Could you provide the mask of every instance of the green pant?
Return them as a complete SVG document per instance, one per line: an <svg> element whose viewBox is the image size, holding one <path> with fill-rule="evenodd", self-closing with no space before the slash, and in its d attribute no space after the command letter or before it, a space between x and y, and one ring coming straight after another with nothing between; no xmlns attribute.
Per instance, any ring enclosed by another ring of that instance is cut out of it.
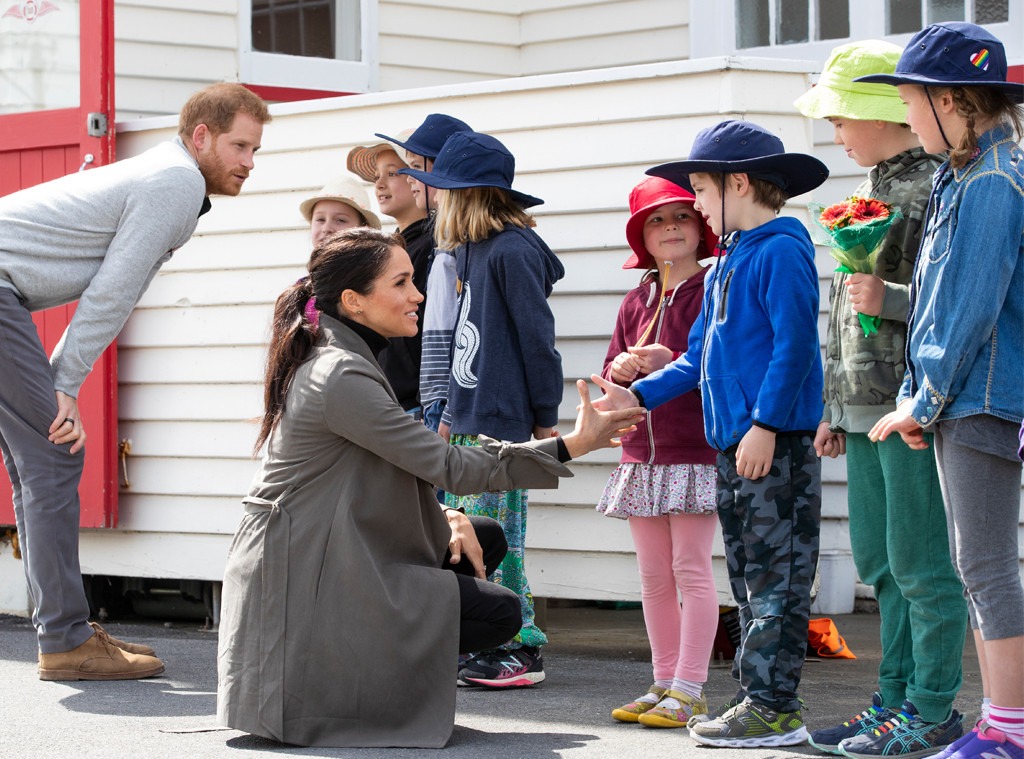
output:
<svg viewBox="0 0 1024 759"><path fill-rule="evenodd" d="M905 698L911 701L925 721L936 722L947 718L962 681L962 658L967 621L963 590L950 561L945 514L932 448L914 452L896 434L882 442L872 443L865 434L847 434L848 497L851 541L855 563L861 580L873 587L879 604L882 657L879 669L879 688L884 706L897 709Z"/></svg>

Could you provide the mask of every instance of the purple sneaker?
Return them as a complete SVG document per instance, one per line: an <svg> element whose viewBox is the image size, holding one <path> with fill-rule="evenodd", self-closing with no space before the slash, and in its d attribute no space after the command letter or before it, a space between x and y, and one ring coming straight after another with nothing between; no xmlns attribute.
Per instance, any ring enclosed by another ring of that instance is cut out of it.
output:
<svg viewBox="0 0 1024 759"><path fill-rule="evenodd" d="M988 725L984 725L975 733L971 733L972 739L963 745L955 752L949 755L949 759L1024 759L1024 748L1010 741L1004 733Z"/></svg>

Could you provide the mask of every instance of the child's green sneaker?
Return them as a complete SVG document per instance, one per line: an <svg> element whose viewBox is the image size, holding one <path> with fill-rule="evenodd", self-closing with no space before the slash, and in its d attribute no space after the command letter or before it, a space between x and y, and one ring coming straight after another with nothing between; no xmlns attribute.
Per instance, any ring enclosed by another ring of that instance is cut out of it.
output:
<svg viewBox="0 0 1024 759"><path fill-rule="evenodd" d="M764 705L745 700L716 719L694 724L690 729L690 736L699 743L710 746L743 748L752 747L771 747L795 745L805 742L809 738L800 712L778 712Z"/></svg>
<svg viewBox="0 0 1024 759"><path fill-rule="evenodd" d="M611 716L617 721L636 723L641 715L656 707L665 692L663 688L656 685L652 685L646 695L611 711Z"/></svg>
<svg viewBox="0 0 1024 759"><path fill-rule="evenodd" d="M640 724L648 727L667 728L679 728L686 727L690 718L697 714L705 714L707 710L707 704L703 694L696 699L684 693L670 689L665 691L661 700L656 707L639 716L638 720Z"/></svg>
<svg viewBox="0 0 1024 759"><path fill-rule="evenodd" d="M687 728L691 728L696 724L720 718L723 714L743 701L744 696L741 690L732 698L726 702L720 705L713 711L697 714L690 718L687 724Z"/></svg>

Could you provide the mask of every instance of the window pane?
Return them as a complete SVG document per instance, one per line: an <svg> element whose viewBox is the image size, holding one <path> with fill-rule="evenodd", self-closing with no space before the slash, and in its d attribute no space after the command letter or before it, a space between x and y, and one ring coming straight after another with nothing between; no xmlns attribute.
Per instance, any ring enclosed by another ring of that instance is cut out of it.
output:
<svg viewBox="0 0 1024 759"><path fill-rule="evenodd" d="M823 40L848 38L850 34L849 25L849 0L817 0L818 34L817 39Z"/></svg>
<svg viewBox="0 0 1024 759"><path fill-rule="evenodd" d="M769 15L768 0L736 0L736 44L738 48L746 48L762 46L770 45L769 30Z"/></svg>
<svg viewBox="0 0 1024 759"><path fill-rule="evenodd" d="M918 31L923 27L921 19L921 5L920 0L887 0L887 34L913 33Z"/></svg>
<svg viewBox="0 0 1024 759"><path fill-rule="evenodd" d="M335 58L334 24L333 20L334 0L252 0L252 36L253 48L259 51L311 57Z"/></svg>
<svg viewBox="0 0 1024 759"><path fill-rule="evenodd" d="M979 24L983 24L1004 23L1008 21L1009 11L1009 0L975 0L974 5L974 23Z"/></svg>
<svg viewBox="0 0 1024 759"><path fill-rule="evenodd" d="M808 0L778 0L776 18L776 44L785 44L805 42L809 41L809 23Z"/></svg>
<svg viewBox="0 0 1024 759"><path fill-rule="evenodd" d="M930 24L948 21L964 21L965 17L964 0L929 0L928 5L928 23Z"/></svg>

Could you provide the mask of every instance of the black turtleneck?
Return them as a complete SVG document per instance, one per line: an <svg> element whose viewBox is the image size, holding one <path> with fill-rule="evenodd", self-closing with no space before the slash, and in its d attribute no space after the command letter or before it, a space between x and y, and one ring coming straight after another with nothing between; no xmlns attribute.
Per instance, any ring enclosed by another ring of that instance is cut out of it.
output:
<svg viewBox="0 0 1024 759"><path fill-rule="evenodd" d="M368 327L354 321L344 316L339 315L339 321L354 331L368 346L375 358L377 358L381 351L389 345L389 340Z"/></svg>

